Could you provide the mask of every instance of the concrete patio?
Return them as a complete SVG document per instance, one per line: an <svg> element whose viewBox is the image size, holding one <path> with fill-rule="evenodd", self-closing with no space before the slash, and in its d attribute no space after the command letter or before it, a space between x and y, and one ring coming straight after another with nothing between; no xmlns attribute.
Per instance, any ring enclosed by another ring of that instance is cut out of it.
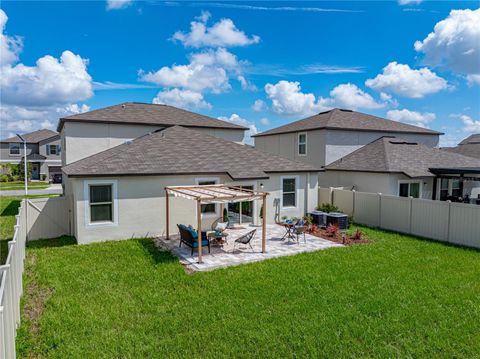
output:
<svg viewBox="0 0 480 359"><path fill-rule="evenodd" d="M221 268L260 261L278 257L294 255L305 252L310 252L335 247L341 247L343 245L307 234L305 236L306 243L301 235L299 243L292 240L282 239L285 233L285 229L279 225L267 225L267 231L266 235L267 243L267 253L261 254L261 243L262 227L255 227L245 224L240 228L227 230L228 235L226 243L222 246L212 245L210 255L206 247L204 247L203 263L199 264L196 249L192 257L190 248L183 245L179 248L179 239L178 235L172 235L170 240L166 240L164 237L156 238L156 244L172 252L189 270L196 271L209 271ZM234 252L234 240L256 228L256 233L251 243L253 248L253 252L249 246L237 245Z"/></svg>

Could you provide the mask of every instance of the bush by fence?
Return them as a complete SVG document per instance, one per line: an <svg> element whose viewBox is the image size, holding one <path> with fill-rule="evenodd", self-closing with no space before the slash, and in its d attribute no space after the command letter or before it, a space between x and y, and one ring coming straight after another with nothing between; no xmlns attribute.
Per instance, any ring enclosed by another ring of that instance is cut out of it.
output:
<svg viewBox="0 0 480 359"><path fill-rule="evenodd" d="M437 240L471 247L480 248L480 206L469 204L400 197L375 193L368 193L332 188L319 188L319 203L330 203L335 205L351 216L357 223Z"/></svg>

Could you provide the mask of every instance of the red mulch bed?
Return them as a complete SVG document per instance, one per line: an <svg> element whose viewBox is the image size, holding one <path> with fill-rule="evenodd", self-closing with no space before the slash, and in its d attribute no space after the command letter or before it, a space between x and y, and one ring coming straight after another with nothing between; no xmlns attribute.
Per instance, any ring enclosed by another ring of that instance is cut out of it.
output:
<svg viewBox="0 0 480 359"><path fill-rule="evenodd" d="M364 244L370 243L370 242L363 233L361 239L356 239L351 236L352 235L344 234L339 231L334 237L323 228L317 228L312 232L308 232L312 235L325 239L329 240L333 242L349 246L349 245Z"/></svg>

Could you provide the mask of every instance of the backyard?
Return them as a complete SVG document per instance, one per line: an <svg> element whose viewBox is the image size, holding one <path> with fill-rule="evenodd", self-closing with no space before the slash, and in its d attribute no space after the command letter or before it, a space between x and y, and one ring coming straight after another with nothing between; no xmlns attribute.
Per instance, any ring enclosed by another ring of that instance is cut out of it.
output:
<svg viewBox="0 0 480 359"><path fill-rule="evenodd" d="M22 323L17 336L18 357L307 357L478 357L480 353L480 252L373 229L361 227L371 240L371 244L329 249L203 273L188 274L172 254L156 249L150 239L136 239L77 246L71 237L31 242L27 252L24 296L22 300Z"/></svg>

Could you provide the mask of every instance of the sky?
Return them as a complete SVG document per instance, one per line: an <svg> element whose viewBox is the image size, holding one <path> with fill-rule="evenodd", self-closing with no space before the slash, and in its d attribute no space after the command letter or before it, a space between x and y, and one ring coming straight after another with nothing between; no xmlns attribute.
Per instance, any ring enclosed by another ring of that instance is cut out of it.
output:
<svg viewBox="0 0 480 359"><path fill-rule="evenodd" d="M336 107L351 109L444 132L440 142L442 146L453 146L470 134L480 132L480 11L478 2L402 0L398 1L263 2L223 1L169 2L105 1L56 1L50 2L2 1L0 13L0 100L1 138L42 128L56 129L59 117L125 102L139 102L168 104L249 127L245 140L251 144L251 135Z"/></svg>

